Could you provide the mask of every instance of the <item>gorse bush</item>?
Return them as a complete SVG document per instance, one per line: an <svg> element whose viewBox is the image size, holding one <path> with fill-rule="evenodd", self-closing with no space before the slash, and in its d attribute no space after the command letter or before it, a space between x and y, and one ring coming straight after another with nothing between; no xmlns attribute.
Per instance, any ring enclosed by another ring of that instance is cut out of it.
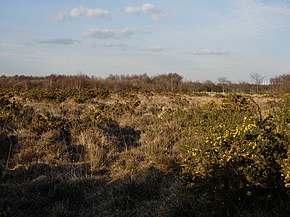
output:
<svg viewBox="0 0 290 217"><path fill-rule="evenodd" d="M62 140L68 143L70 142L70 133L71 123L66 118L55 116L51 114L47 113L47 114L36 114L32 121L31 130L36 133L41 134L50 130L56 130L59 132L60 136L59 140Z"/></svg>
<svg viewBox="0 0 290 217"><path fill-rule="evenodd" d="M215 204L229 212L243 208L245 205L262 204L266 206L271 202L275 202L279 198L287 197L286 192L286 187L289 187L289 159L287 162L287 152L289 139L282 129L280 131L274 116L266 115L261 119L251 116L245 116L242 123L228 130L224 123L211 128L208 136L201 147L192 147L187 149L187 154L183 162L183 167L184 177L187 182L194 185L198 189L203 189L207 194L212 195L212 199L215 200Z"/></svg>
<svg viewBox="0 0 290 217"><path fill-rule="evenodd" d="M242 95L238 94L234 94L227 97L225 98L221 104L220 107L224 113L225 112L237 113L241 115L249 115L254 116L261 119L261 112L259 107L255 101L250 97L246 97Z"/></svg>
<svg viewBox="0 0 290 217"><path fill-rule="evenodd" d="M254 100L249 97L244 96L239 94L233 94L222 98L221 101L213 100L208 102L201 105L197 105L193 106L188 112L185 112L185 120L188 124L192 119L192 123L196 128L201 130L200 134L203 134L208 131L209 128L223 124L223 129L229 129L233 128L242 123L245 116L254 117L261 120L261 112L259 107Z"/></svg>
<svg viewBox="0 0 290 217"><path fill-rule="evenodd" d="M16 120L19 115L21 114L22 106L22 105L14 100L14 101L5 96L1 96L3 97L0 97L0 127L4 127L5 124L10 123L11 123Z"/></svg>
<svg viewBox="0 0 290 217"><path fill-rule="evenodd" d="M279 113L278 112L279 117L280 129L283 133L288 139L289 142L290 138L290 94L286 94L285 97L283 110ZM288 146L287 159L284 159L282 166L283 168L283 174L285 182L285 186L289 189L290 189L290 144L288 141ZM288 190L288 194L290 195L290 190Z"/></svg>

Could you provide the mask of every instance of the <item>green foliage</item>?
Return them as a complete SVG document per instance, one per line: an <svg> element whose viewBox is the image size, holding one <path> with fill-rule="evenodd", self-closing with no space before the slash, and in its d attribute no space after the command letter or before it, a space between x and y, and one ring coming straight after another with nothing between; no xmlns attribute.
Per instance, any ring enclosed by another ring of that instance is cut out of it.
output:
<svg viewBox="0 0 290 217"><path fill-rule="evenodd" d="M284 106L282 110L282 112L278 112L277 117L279 117L279 129L282 133L283 131L284 136L288 138L288 141L290 141L290 94L286 94L284 97ZM288 142L288 149L287 158L285 159L284 160L282 165L283 169L283 174L285 182L285 186L289 189L290 189L290 145ZM290 194L290 190L288 190L289 196Z"/></svg>
<svg viewBox="0 0 290 217"><path fill-rule="evenodd" d="M5 130L0 130L0 164L2 160L2 162L5 163L11 158L13 153L14 153L16 146L18 142L18 140L16 136L10 133Z"/></svg>
<svg viewBox="0 0 290 217"><path fill-rule="evenodd" d="M187 109L179 109L174 112L170 111L167 113L168 117L182 119L186 126L193 126L199 131L200 135L205 135L209 128L211 128L220 124L224 124L224 128L229 129L233 128L242 123L245 116L261 118L261 113L259 108L257 104L249 97L241 95L228 95L230 96L223 97L221 101L210 101L200 105L195 105L191 106Z"/></svg>
<svg viewBox="0 0 290 217"><path fill-rule="evenodd" d="M20 114L22 109L22 105L14 100L9 100L9 98L8 98L4 96L0 97L0 128L2 128L6 126L4 125L11 124L17 120L17 118Z"/></svg>
<svg viewBox="0 0 290 217"><path fill-rule="evenodd" d="M78 90L75 90L72 96L73 96L74 100L78 103L84 103L91 99L95 98L102 99L106 99L109 95L109 91L100 89L82 89Z"/></svg>
<svg viewBox="0 0 290 217"><path fill-rule="evenodd" d="M22 90L21 95L23 97L30 100L40 102L60 103L72 98L75 102L80 103L84 103L90 100L96 98L101 99L105 99L109 96L110 92L105 89L88 89L84 88L80 89L68 89L51 88L47 89L41 88L36 88L38 89L34 89L26 90L27 91Z"/></svg>
<svg viewBox="0 0 290 217"><path fill-rule="evenodd" d="M225 111L235 112L239 112L243 114L243 115L247 114L252 115L260 115L260 109L259 107L251 97L247 97L239 94L233 94L228 97L224 99L221 105L221 108Z"/></svg>
<svg viewBox="0 0 290 217"><path fill-rule="evenodd" d="M31 100L40 101L54 102L58 103L63 102L70 96L70 91L67 89L48 89L50 90L42 89L33 89L23 92L23 97L24 97Z"/></svg>
<svg viewBox="0 0 290 217"><path fill-rule="evenodd" d="M68 143L70 142L70 131L71 125L70 121L65 118L52 115L53 114L46 113L48 114L38 114L34 116L31 126L31 130L39 134L53 130L57 130L59 133L59 139L60 141L64 141Z"/></svg>
<svg viewBox="0 0 290 217"><path fill-rule="evenodd" d="M285 197L288 175L283 179L283 169L282 165L284 162L284 171L289 169L289 165L285 164L285 160L287 157L287 147L289 140L283 133L278 131L274 117L267 115L261 120L245 116L242 123L231 129L226 129L224 124L212 127L203 147L196 147L188 148L186 157L183 161L184 165L183 169L187 182L194 184L197 189L200 187L215 198L218 206L222 207L226 210L240 209L248 202L252 205L253 203L258 204L266 204L279 198ZM284 182L286 180L286 187Z"/></svg>

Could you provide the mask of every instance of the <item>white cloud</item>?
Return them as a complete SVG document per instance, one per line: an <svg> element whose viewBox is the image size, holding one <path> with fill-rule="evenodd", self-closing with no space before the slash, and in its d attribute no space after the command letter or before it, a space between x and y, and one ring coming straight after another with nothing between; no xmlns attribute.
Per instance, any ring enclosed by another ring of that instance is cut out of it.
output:
<svg viewBox="0 0 290 217"><path fill-rule="evenodd" d="M64 21L65 19L65 13L61 12L60 12L56 14L55 13L54 20L59 21Z"/></svg>
<svg viewBox="0 0 290 217"><path fill-rule="evenodd" d="M151 14L151 17L155 20L159 20L166 16L165 12L164 12L160 10L156 10L155 12Z"/></svg>
<svg viewBox="0 0 290 217"><path fill-rule="evenodd" d="M141 7L137 7L129 6L125 7L125 12L129 14L136 14L144 12L148 12L153 11L155 10L155 6L154 5L150 3L145 3L147 4L143 4Z"/></svg>
<svg viewBox="0 0 290 217"><path fill-rule="evenodd" d="M145 3L147 4L143 4L141 8L142 8L142 10L146 12L147 11L151 11L155 10L155 6L154 5L150 3Z"/></svg>
<svg viewBox="0 0 290 217"><path fill-rule="evenodd" d="M230 54L230 53L224 50L208 49L198 49L194 50L188 53L195 55L226 55Z"/></svg>
<svg viewBox="0 0 290 217"><path fill-rule="evenodd" d="M81 16L82 15L86 14L87 12L87 8L81 7L77 7L79 8L75 8L71 9L69 13L70 17L77 18Z"/></svg>
<svg viewBox="0 0 290 217"><path fill-rule="evenodd" d="M125 7L124 12L128 14L137 14L146 13L150 14L151 18L158 20L165 16L166 16L165 12L155 7L155 5L151 3L147 3L140 6L139 7L129 6Z"/></svg>
<svg viewBox="0 0 290 217"><path fill-rule="evenodd" d="M106 29L90 29L83 33L84 36L89 36L99 38L109 38L114 37L114 32L110 30Z"/></svg>
<svg viewBox="0 0 290 217"><path fill-rule="evenodd" d="M259 36L264 35L271 32L275 32L281 30L286 27L289 28L290 12L290 4L282 4L274 3L270 4L265 2L261 0L235 0L232 9L224 22L217 26L216 31L222 32L231 36L233 35L244 36Z"/></svg>
<svg viewBox="0 0 290 217"><path fill-rule="evenodd" d="M104 43L98 44L94 44L93 47L109 48L112 49L120 49L124 51L126 50L130 50L134 49L134 51L139 51L144 52L144 51L148 52L152 52L157 53L164 52L168 49L164 47L159 45L155 46L140 47L138 46L131 45L124 43L123 43L105 42Z"/></svg>
<svg viewBox="0 0 290 217"><path fill-rule="evenodd" d="M162 52L166 50L167 49L161 46L157 45L158 46L154 46L146 47L142 50L153 52Z"/></svg>
<svg viewBox="0 0 290 217"><path fill-rule="evenodd" d="M84 36L88 36L102 39L109 38L118 38L129 37L135 34L142 34L149 33L149 31L136 29L124 28L122 29L113 30L107 29L90 29L83 33Z"/></svg>
<svg viewBox="0 0 290 217"><path fill-rule="evenodd" d="M85 16L93 18L109 18L110 16L110 12L101 8L89 8L81 6L80 7L74 8L71 9L68 13L62 12L57 13L54 17L55 20L57 21L61 21L65 20L66 17L74 18L78 18L82 16Z"/></svg>
<svg viewBox="0 0 290 217"><path fill-rule="evenodd" d="M101 8L97 8L93 9L87 9L87 16L92 17L107 17L109 16L109 12L107 10L99 9Z"/></svg>
<svg viewBox="0 0 290 217"><path fill-rule="evenodd" d="M51 39L46 39L40 40L36 40L36 43L41 44L46 44L61 45L72 45L77 43L81 43L79 41L71 39L63 38L55 38Z"/></svg>
<svg viewBox="0 0 290 217"><path fill-rule="evenodd" d="M99 44L95 44L94 47L110 48L117 49L126 50L130 48L132 48L132 46L124 43L120 43L104 42L106 43Z"/></svg>

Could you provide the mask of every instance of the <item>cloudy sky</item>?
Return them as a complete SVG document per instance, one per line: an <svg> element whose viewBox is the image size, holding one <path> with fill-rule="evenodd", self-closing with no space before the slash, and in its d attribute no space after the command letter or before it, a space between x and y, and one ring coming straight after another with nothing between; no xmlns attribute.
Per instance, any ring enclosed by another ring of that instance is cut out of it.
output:
<svg viewBox="0 0 290 217"><path fill-rule="evenodd" d="M290 0L150 0L146 1L136 0L0 0L0 75L21 75L75 74L80 73L102 77L106 77L111 74L142 74L146 73L151 76L171 72L178 73L188 80L210 80L214 81L219 77L226 77L233 81L248 81L250 73L255 72L260 73L268 79L283 74L290 73Z"/></svg>

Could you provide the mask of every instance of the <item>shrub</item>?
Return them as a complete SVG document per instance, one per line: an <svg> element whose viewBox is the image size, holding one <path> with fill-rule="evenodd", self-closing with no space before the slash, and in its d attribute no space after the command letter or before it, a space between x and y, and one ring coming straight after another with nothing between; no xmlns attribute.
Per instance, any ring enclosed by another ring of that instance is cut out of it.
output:
<svg viewBox="0 0 290 217"><path fill-rule="evenodd" d="M71 123L68 119L50 114L51 113L46 113L48 114L37 114L33 117L31 127L30 127L32 132L38 133L40 135L51 130L56 130L60 133L59 134L58 140L63 141L64 141L68 144L70 143L71 135L70 136Z"/></svg>
<svg viewBox="0 0 290 217"><path fill-rule="evenodd" d="M288 186L289 176L283 177L283 169L282 165L284 162L284 170L289 169L285 163L287 156L287 139L283 133L278 131L273 116L268 115L261 120L258 120L252 117L245 117L243 123L234 128L229 130L222 124L211 129L210 136L207 137L203 147L188 148L187 152L188 154L184 161L184 177L187 182L196 186L196 189L200 189L213 196L212 199L217 207L224 214L237 209L241 209L244 205L262 204L267 207L270 202L274 202L278 198L286 197L285 193ZM286 187L284 182L286 180Z"/></svg>
<svg viewBox="0 0 290 217"><path fill-rule="evenodd" d="M6 164L7 164L7 162L12 156L15 150L16 146L18 142L18 140L17 136L14 135L3 130L0 130L0 164L1 162L1 161Z"/></svg>
<svg viewBox="0 0 290 217"><path fill-rule="evenodd" d="M0 128L3 128L14 123L21 112L22 106L21 104L15 101L10 101L9 98L5 97L0 97Z"/></svg>

